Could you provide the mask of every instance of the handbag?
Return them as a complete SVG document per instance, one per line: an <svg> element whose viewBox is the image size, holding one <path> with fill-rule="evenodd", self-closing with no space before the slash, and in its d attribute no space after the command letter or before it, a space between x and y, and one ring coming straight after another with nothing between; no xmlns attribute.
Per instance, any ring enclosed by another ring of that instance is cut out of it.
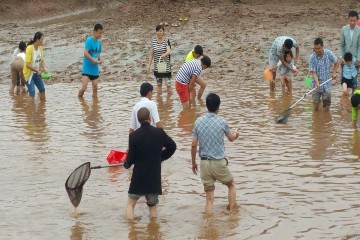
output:
<svg viewBox="0 0 360 240"><path fill-rule="evenodd" d="M166 61L161 57L160 56L157 64L157 67L158 73L166 73Z"/></svg>

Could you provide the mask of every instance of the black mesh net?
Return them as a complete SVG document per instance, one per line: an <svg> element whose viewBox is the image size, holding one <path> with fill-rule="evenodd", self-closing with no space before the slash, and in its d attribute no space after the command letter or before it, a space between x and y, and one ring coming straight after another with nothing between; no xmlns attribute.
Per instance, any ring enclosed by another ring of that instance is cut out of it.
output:
<svg viewBox="0 0 360 240"><path fill-rule="evenodd" d="M291 113L291 108L290 108L286 110L275 119L276 122L279 123L286 123Z"/></svg>
<svg viewBox="0 0 360 240"><path fill-rule="evenodd" d="M79 205L82 197L83 187L89 177L91 172L90 163L91 162L87 162L81 165L72 172L66 181L65 186L67 192L69 197L72 204L75 208Z"/></svg>

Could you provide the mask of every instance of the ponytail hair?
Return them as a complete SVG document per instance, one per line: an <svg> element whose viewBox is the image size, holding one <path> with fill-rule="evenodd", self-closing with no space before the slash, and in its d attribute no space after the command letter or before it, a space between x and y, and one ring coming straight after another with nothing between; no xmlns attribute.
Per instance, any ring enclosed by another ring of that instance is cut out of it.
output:
<svg viewBox="0 0 360 240"><path fill-rule="evenodd" d="M37 40L41 39L41 38L43 35L43 33L39 31L35 33L34 38L29 41L27 45L27 46L31 45Z"/></svg>

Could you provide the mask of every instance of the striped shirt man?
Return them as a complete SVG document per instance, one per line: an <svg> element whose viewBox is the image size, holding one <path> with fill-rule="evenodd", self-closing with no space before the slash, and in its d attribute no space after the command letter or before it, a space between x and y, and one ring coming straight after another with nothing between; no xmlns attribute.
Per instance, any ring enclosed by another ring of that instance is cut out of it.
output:
<svg viewBox="0 0 360 240"><path fill-rule="evenodd" d="M192 77L194 74L197 78L201 73L202 71L201 60L195 59L196 60L191 60L183 64L179 70L176 76L176 81L180 83L185 85L189 84Z"/></svg>

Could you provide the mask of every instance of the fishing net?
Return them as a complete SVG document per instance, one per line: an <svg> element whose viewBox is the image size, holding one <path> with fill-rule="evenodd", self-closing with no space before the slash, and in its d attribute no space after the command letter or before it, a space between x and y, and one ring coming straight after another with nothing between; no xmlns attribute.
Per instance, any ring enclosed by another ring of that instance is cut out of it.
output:
<svg viewBox="0 0 360 240"><path fill-rule="evenodd" d="M75 208L79 205L82 197L83 187L86 182L88 179L91 173L90 162L86 162L78 167L72 172L68 178L65 183L65 187L69 197L72 204Z"/></svg>
<svg viewBox="0 0 360 240"><path fill-rule="evenodd" d="M291 108L290 108L286 110L278 116L275 120L277 123L286 123L291 113Z"/></svg>

